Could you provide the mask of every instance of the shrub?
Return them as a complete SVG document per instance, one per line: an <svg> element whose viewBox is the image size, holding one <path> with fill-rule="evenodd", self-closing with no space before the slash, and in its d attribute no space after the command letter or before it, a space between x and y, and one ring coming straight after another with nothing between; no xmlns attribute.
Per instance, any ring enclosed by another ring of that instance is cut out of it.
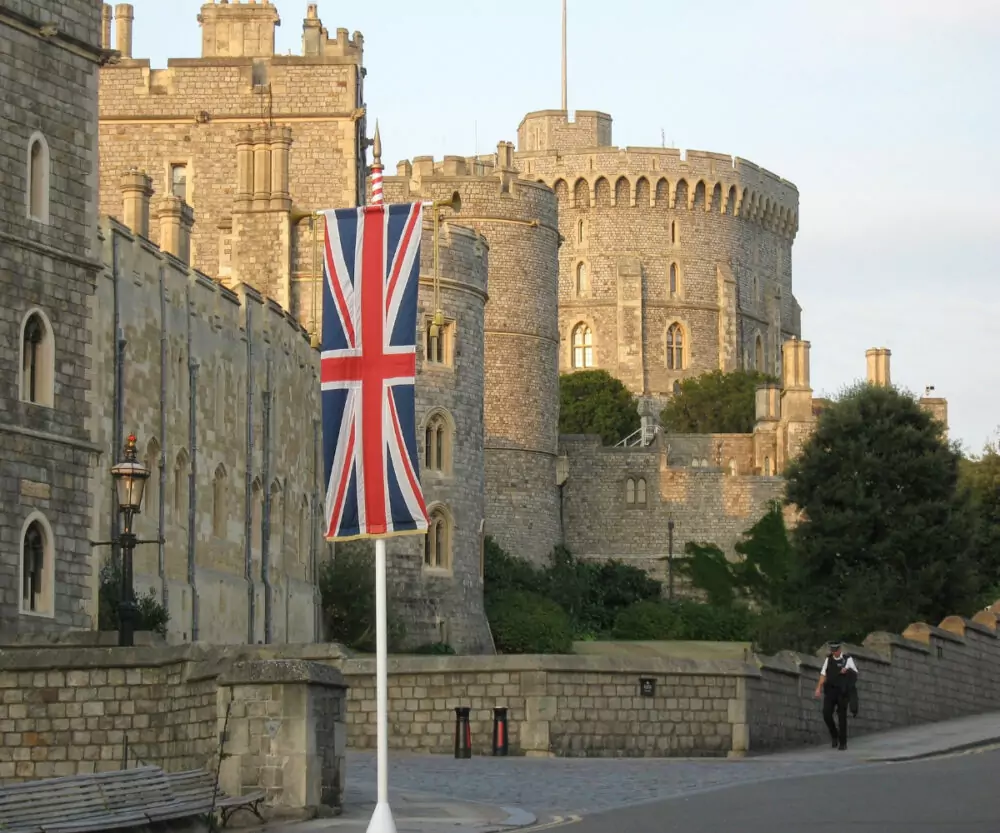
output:
<svg viewBox="0 0 1000 833"><path fill-rule="evenodd" d="M120 566L110 561L102 568L99 579L98 609L98 625L100 631L115 631L119 629L122 575ZM136 617L134 624L134 631L152 631L166 637L169 613L163 604L158 601L153 591L149 590L145 593L135 593Z"/></svg>
<svg viewBox="0 0 1000 833"><path fill-rule="evenodd" d="M456 651L452 648L450 644L443 642L437 642L433 643L426 643L413 648L410 653L418 655L455 655Z"/></svg>
<svg viewBox="0 0 1000 833"><path fill-rule="evenodd" d="M621 611L616 620L612 634L618 640L684 640L707 641L751 641L755 634L755 616L745 608L736 606L723 608L688 600L668 601L653 601L648 600L636 603Z"/></svg>
<svg viewBox="0 0 1000 833"><path fill-rule="evenodd" d="M492 599L487 609L498 653L513 654L570 653L572 649L573 634L571 621L565 611L555 602L540 595L522 591L510 591L502 596Z"/></svg>

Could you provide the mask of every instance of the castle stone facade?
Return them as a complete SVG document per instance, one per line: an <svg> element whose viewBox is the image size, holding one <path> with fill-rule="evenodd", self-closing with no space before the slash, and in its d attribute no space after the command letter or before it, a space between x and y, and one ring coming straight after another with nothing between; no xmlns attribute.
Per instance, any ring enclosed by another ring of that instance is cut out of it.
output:
<svg viewBox="0 0 1000 833"><path fill-rule="evenodd" d="M21 0L0 6L0 75L3 79L4 118L0 122L0 259L0 351L0 631L57 630L89 626L89 472L101 457L87 434L92 413L86 352L92 325L90 303L101 267L96 249L97 129L97 75L102 60L99 7L87 0Z"/></svg>
<svg viewBox="0 0 1000 833"><path fill-rule="evenodd" d="M516 164L523 177L550 184L558 197L560 234L559 285L560 369L566 371L589 368L607 369L638 395L664 400L680 379L717 369L754 368L781 377L781 346L787 338L801 335L800 308L793 294L791 252L798 225L798 192L793 184L749 162L723 154L662 148L612 146L612 116L594 111L577 111L573 122L565 111L530 112L519 125Z"/></svg>

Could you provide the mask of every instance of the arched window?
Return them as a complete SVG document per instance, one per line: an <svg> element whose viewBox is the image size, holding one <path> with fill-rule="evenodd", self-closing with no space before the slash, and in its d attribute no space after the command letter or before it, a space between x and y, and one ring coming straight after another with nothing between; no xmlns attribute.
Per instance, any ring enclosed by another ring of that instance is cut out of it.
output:
<svg viewBox="0 0 1000 833"><path fill-rule="evenodd" d="M581 323L572 330L572 366L576 369L589 368L593 366L593 355L592 332L588 325Z"/></svg>
<svg viewBox="0 0 1000 833"><path fill-rule="evenodd" d="M635 501L636 505L645 505L647 501L647 486L644 478L639 478L636 480L635 495Z"/></svg>
<svg viewBox="0 0 1000 833"><path fill-rule="evenodd" d="M581 218L578 220L577 229L577 244L584 244L586 235L585 220Z"/></svg>
<svg viewBox="0 0 1000 833"><path fill-rule="evenodd" d="M684 366L684 340L683 331L680 324L675 322L668 327L666 338L666 365L669 370L682 370Z"/></svg>
<svg viewBox="0 0 1000 833"><path fill-rule="evenodd" d="M29 517L22 530L20 567L21 573L21 592L20 609L22 613L50 616L53 614L54 566L53 537L50 527L41 514L36 512Z"/></svg>
<svg viewBox="0 0 1000 833"><path fill-rule="evenodd" d="M626 481L626 496L625 494L626 504L633 505L636 499L636 484L634 479L628 478Z"/></svg>
<svg viewBox="0 0 1000 833"><path fill-rule="evenodd" d="M590 283L585 262L579 262L576 267L575 289L578 296L585 296L589 294L590 288Z"/></svg>
<svg viewBox="0 0 1000 833"><path fill-rule="evenodd" d="M34 133L29 142L27 164L27 216L36 221L47 224L49 220L49 202L50 160L49 149L45 138L39 133Z"/></svg>
<svg viewBox="0 0 1000 833"><path fill-rule="evenodd" d="M672 387L672 392L675 396L681 392L681 385L679 380L674 380Z"/></svg>
<svg viewBox="0 0 1000 833"><path fill-rule="evenodd" d="M149 527L157 536L159 532L160 471L161 470L160 449L157 438L151 438L148 442L144 459L144 463L150 472L150 476L146 483L143 500L142 512L149 520Z"/></svg>
<svg viewBox="0 0 1000 833"><path fill-rule="evenodd" d="M450 471L451 463L451 431L448 422L443 414L437 412L428 419L425 429L425 441L424 468L431 471L446 472Z"/></svg>
<svg viewBox="0 0 1000 833"><path fill-rule="evenodd" d="M21 400L29 403L50 407L54 406L54 342L52 329L41 311L34 310L26 318L22 327L21 354Z"/></svg>
<svg viewBox="0 0 1000 833"><path fill-rule="evenodd" d="M283 492L280 482L276 479L272 483L270 488L269 539L269 555L271 568L280 568L283 562L283 535L285 527Z"/></svg>
<svg viewBox="0 0 1000 833"><path fill-rule="evenodd" d="M755 339L755 368L760 371L765 371L764 360L764 351L761 336L758 334Z"/></svg>
<svg viewBox="0 0 1000 833"><path fill-rule="evenodd" d="M188 513L189 475L188 470L189 458L185 449L181 449L175 458L174 473L174 495L173 508L176 527L186 530L188 525Z"/></svg>
<svg viewBox="0 0 1000 833"><path fill-rule="evenodd" d="M679 271L677 263L671 263L669 269L669 291L670 295L677 295L679 291Z"/></svg>
<svg viewBox="0 0 1000 833"><path fill-rule="evenodd" d="M670 232L671 244L676 245L678 242L678 235L677 222L673 220L670 225Z"/></svg>
<svg viewBox="0 0 1000 833"><path fill-rule="evenodd" d="M425 538L424 557L425 567L436 569L450 569L451 563L450 551L451 545L451 532L449 518L443 508L439 507L432 510L429 515L429 527Z"/></svg>
<svg viewBox="0 0 1000 833"><path fill-rule="evenodd" d="M220 538L226 538L228 518L227 493L227 472L225 467L221 462L215 471L213 485L213 535Z"/></svg>
<svg viewBox="0 0 1000 833"><path fill-rule="evenodd" d="M251 546L252 556L257 559L260 559L262 546L262 515L263 491L259 480L255 480L252 485L251 496Z"/></svg>

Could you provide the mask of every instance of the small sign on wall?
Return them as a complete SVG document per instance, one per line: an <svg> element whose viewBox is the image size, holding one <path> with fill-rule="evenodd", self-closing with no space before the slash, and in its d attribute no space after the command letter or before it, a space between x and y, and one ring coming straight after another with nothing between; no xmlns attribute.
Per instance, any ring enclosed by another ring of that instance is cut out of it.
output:
<svg viewBox="0 0 1000 833"><path fill-rule="evenodd" d="M654 678L641 677L640 680L640 694L644 697L655 697L656 683Z"/></svg>

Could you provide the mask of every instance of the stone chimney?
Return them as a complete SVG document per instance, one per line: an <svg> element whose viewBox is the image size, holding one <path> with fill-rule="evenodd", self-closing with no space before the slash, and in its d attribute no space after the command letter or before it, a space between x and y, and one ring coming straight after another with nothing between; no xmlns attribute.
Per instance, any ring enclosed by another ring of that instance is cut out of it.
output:
<svg viewBox="0 0 1000 833"><path fill-rule="evenodd" d="M110 50L112 47L112 24L113 10L111 5L107 3L102 3L102 28L101 45L103 49Z"/></svg>
<svg viewBox="0 0 1000 833"><path fill-rule="evenodd" d="M779 385L773 384L758 385L755 392L755 418L757 422L772 422L780 419L780 400L781 390Z"/></svg>
<svg viewBox="0 0 1000 833"><path fill-rule="evenodd" d="M204 3L197 20L202 27L203 44L202 49L202 58L231 57L264 58L273 56L275 48L275 28L281 24L277 8L268 0L254 0L249 3Z"/></svg>
<svg viewBox="0 0 1000 833"><path fill-rule="evenodd" d="M160 247L163 251L172 255L187 265L190 265L190 245L191 231L194 221L193 210L181 198L170 195L164 197L160 200L158 210Z"/></svg>
<svg viewBox="0 0 1000 833"><path fill-rule="evenodd" d="M136 235L148 238L150 222L150 198L153 194L152 179L142 171L133 169L122 175L121 188L123 200L123 209L122 222Z"/></svg>
<svg viewBox="0 0 1000 833"><path fill-rule="evenodd" d="M132 59L132 45L134 10L132 4L117 4L114 10L114 14L116 22L116 48L124 59Z"/></svg>
<svg viewBox="0 0 1000 833"><path fill-rule="evenodd" d="M867 369L867 380L869 384L885 387L891 387L890 364L891 351L886 348L871 348L866 351Z"/></svg>
<svg viewBox="0 0 1000 833"><path fill-rule="evenodd" d="M813 420L812 407L812 391L810 385L810 342L792 337L782 345L782 368L783 380L781 398L781 420L787 422L809 422Z"/></svg>
<svg viewBox="0 0 1000 833"><path fill-rule="evenodd" d="M314 2L307 5L307 15L303 23L303 55L309 57L316 57L321 55L324 42L328 36L318 15L318 6Z"/></svg>

